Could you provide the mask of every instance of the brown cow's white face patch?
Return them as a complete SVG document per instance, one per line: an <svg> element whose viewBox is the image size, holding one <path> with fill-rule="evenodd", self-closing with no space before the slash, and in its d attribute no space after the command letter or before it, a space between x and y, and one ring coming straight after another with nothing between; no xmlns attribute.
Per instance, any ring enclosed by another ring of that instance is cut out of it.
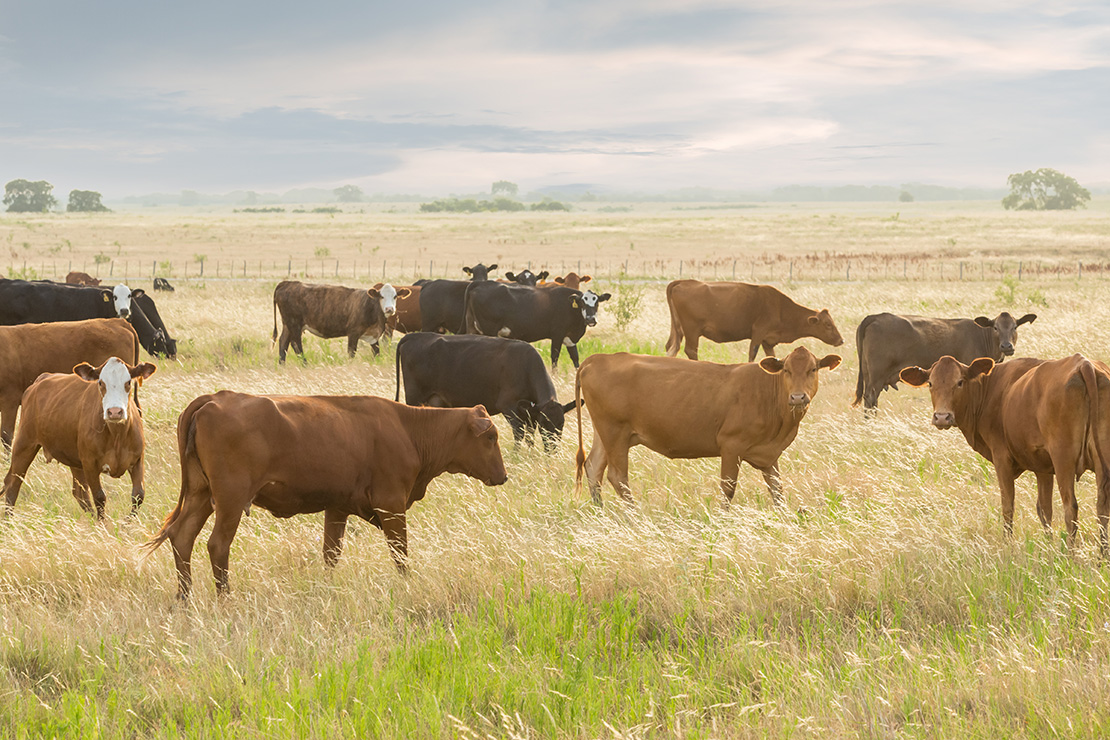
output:
<svg viewBox="0 0 1110 740"><path fill-rule="evenodd" d="M146 379L155 372L156 366L149 363L144 363L131 367L117 357L111 357L97 369L86 363L82 363L74 368L74 373L86 381L97 383L102 397L102 418L108 423L125 423L129 417L129 395L136 378Z"/></svg>
<svg viewBox="0 0 1110 740"><path fill-rule="evenodd" d="M390 284L384 284L378 292L379 294L379 302L385 316L389 317L396 313L396 303L398 295L397 290Z"/></svg>

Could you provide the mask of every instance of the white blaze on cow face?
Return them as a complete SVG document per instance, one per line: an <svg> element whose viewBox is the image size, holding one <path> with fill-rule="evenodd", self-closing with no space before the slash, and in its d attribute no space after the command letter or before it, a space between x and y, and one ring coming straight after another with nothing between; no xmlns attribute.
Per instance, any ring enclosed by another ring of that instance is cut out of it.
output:
<svg viewBox="0 0 1110 740"><path fill-rule="evenodd" d="M390 284L386 284L378 291L380 295L379 301L384 314L388 317L396 314L396 303L398 295L396 289Z"/></svg>
<svg viewBox="0 0 1110 740"><path fill-rule="evenodd" d="M145 363L131 367L117 357L111 357L97 369L86 363L81 363L74 368L74 373L86 381L97 382L102 399L103 420L110 423L125 423L128 419L128 401L134 379L138 377L146 378L153 374L156 368L153 364Z"/></svg>
<svg viewBox="0 0 1110 740"><path fill-rule="evenodd" d="M580 298L580 304L583 317L588 326L596 326L597 322L597 314L599 303L607 300L611 297L609 293L599 295L590 290L583 292Z"/></svg>
<svg viewBox="0 0 1110 740"><path fill-rule="evenodd" d="M119 284L114 287L112 291L115 310L120 318L126 318L130 315L132 293L131 289L125 284Z"/></svg>

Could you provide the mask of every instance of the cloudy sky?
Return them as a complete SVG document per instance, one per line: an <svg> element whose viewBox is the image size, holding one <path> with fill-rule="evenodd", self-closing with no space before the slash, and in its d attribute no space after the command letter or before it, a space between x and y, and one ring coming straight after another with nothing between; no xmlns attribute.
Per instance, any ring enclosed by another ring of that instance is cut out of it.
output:
<svg viewBox="0 0 1110 740"><path fill-rule="evenodd" d="M60 193L74 187L100 190L107 198L154 191L251 189L265 191L356 183L367 192L472 193L507 178L527 189L575 182L652 192L694 186L747 190L789 184L898 184L906 181L1002 187L1009 172L1045 166L1061 169L1087 184L1110 182L1110 2L990 0L879 2L863 0L469 0L344 0L305 3L247 0L56 0L0 0L0 179L48 179Z"/></svg>

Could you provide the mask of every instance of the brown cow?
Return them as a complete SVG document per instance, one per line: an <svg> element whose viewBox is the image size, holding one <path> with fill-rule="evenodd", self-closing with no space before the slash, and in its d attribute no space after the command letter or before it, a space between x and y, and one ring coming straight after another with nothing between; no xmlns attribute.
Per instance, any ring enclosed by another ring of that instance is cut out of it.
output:
<svg viewBox="0 0 1110 740"><path fill-rule="evenodd" d="M994 465L999 484L1005 533L1012 533L1015 479L1025 471L1033 471L1037 478L1039 519L1047 531L1051 528L1053 475L1059 485L1069 543L1073 542L1077 526L1078 505L1075 496L1075 482L1084 470L1095 470L1102 551L1107 549L1107 522L1110 517L1110 471L1103 451L1110 451L1110 368L1077 354L1065 359L1049 361L1022 357L997 366L991 358L979 358L968 366L947 355L926 370L917 366L901 370L900 378L911 386L929 385L934 411L932 422L939 430L957 426L973 449Z"/></svg>
<svg viewBox="0 0 1110 740"><path fill-rule="evenodd" d="M128 471L132 484L132 514L137 511L143 501L144 443L142 418L129 394L133 383L150 377L156 371L156 365L145 363L133 366L114 356L96 368L85 362L74 367L71 374L44 374L29 387L22 399L23 417L12 447L11 466L5 479L3 491L8 512L15 505L25 474L41 447L48 461L54 459L71 468L74 496L85 511L95 510L98 519L103 519L106 497L99 478L103 472L118 478Z"/></svg>
<svg viewBox="0 0 1110 740"><path fill-rule="evenodd" d="M65 283L73 285L86 286L100 286L101 280L93 277L84 272L76 271L70 271L65 278Z"/></svg>
<svg viewBox="0 0 1110 740"><path fill-rule="evenodd" d="M274 293L274 319L273 340L278 340L277 315L280 310L283 325L279 345L279 362L284 364L288 347L292 344L294 351L304 359L302 337L304 329L323 338L347 337L349 357L355 357L359 340L368 335L375 357L380 353L378 342L386 327L386 318L394 312L396 297L408 296L387 284L380 290L373 288L365 291L341 286L307 284L296 281L282 281L276 287Z"/></svg>
<svg viewBox="0 0 1110 740"><path fill-rule="evenodd" d="M139 361L139 341L135 330L126 319L113 318L38 324L24 324L0 327L0 437L5 447L10 447L17 414L24 391L43 373L70 373L75 366L82 362L99 365L114 355L133 365Z"/></svg>
<svg viewBox="0 0 1110 740"><path fill-rule="evenodd" d="M423 497L429 483L443 472L464 473L489 485L501 485L507 478L494 425L483 406L464 409L415 408L372 396L257 396L225 391L196 398L179 417L177 432L183 483L178 503L146 547L151 551L168 538L173 548L179 580L179 598L187 599L191 586L191 555L196 537L214 511L215 520L208 547L218 593L228 592L228 552L243 513L255 504L281 517L324 511L324 559L329 566L337 562L348 516L357 515L383 530L398 570L405 571L407 554L406 510Z"/></svg>
<svg viewBox="0 0 1110 740"><path fill-rule="evenodd" d="M592 276L588 275L580 276L573 272L571 272L566 275L561 277L555 277L551 283L545 282L540 284L536 287L557 287L561 286L579 290L581 285L592 280Z"/></svg>
<svg viewBox="0 0 1110 740"><path fill-rule="evenodd" d="M385 338L391 340L394 330L404 333L421 332L422 328L419 298L422 286L414 285L395 286L397 293L395 313L387 316ZM381 292L385 284L379 283L373 287Z"/></svg>
<svg viewBox="0 0 1110 740"><path fill-rule="evenodd" d="M748 362L754 362L761 345L767 355L773 357L775 344L793 342L804 337L814 337L832 346L839 346L844 342L827 309L816 311L800 305L772 286L729 282L704 282L687 279L673 281L667 285L666 294L671 317L671 332L665 348L668 357L676 357L685 336L685 353L690 359L697 360L699 339L703 336L715 342L729 342L751 339Z"/></svg>
<svg viewBox="0 0 1110 740"><path fill-rule="evenodd" d="M594 444L587 459L584 454L580 404L578 409L579 431L577 478L579 484L584 468L593 500L600 504L601 476L608 466L608 480L624 499L631 500L628 478L628 449L640 443L669 458L721 457L721 489L728 505L734 493L741 460L760 470L776 504L783 502L778 464L779 457L795 438L799 424L818 388L818 369L835 369L842 358L830 354L819 360L804 347L796 348L783 360L769 357L756 364L722 365L624 353L591 356L582 363L576 379L576 405L582 399L590 412L594 427Z"/></svg>

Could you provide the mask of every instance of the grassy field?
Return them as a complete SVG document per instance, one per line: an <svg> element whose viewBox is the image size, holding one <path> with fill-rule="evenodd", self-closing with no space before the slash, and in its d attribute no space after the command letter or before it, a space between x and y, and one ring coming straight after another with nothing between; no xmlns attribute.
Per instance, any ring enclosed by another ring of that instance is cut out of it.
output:
<svg viewBox="0 0 1110 740"><path fill-rule="evenodd" d="M1110 583L1096 548L1092 476L1079 484L1081 537L1073 552L1039 531L1033 478L1019 480L1014 538L1003 538L994 471L953 431L933 430L928 394L911 388L883 395L874 421L851 407L857 373L853 330L864 315L882 310L947 316L1037 312L1038 320L1020 331L1018 355L1110 357L1110 281L1101 276L971 275L966 279L805 279L775 283L805 305L829 308L847 342L836 351L806 339L817 354L838 351L846 362L828 374L781 465L788 506L776 511L757 472L743 467L733 507L720 510L716 460L671 461L638 447L630 457L634 506L623 505L607 485L601 509L574 487L575 422L570 420L557 453L513 447L507 424L498 420L510 481L495 489L461 476L442 476L409 514L411 573L397 575L379 530L352 519L339 565L325 570L321 553L322 515L279 520L258 509L242 523L231 551L231 597L216 599L201 534L194 557L195 591L189 607L174 608L176 581L168 546L145 560L138 549L175 504L180 479L174 437L177 415L193 397L214 391L394 394L393 352L347 360L343 341L304 337L309 361L279 367L270 340L274 278L176 281L177 293L157 297L160 311L181 344L178 362L164 361L143 388L147 437L147 500L137 518L127 518L127 481L109 481L107 523L98 526L71 499L67 469L40 459L33 465L14 515L0 523L0 736L16 738L647 737L1105 737L1110 734ZM13 264L86 259L112 250L143 264L204 254L251 261L311 260L322 246L335 257L388 261L500 262L505 269L592 260L693 260L702 266L769 255L818 262L846 254L908 257L932 251L957 260L1093 261L1110 259L1110 206L1096 202L1088 213L1010 214L982 206L901 204L897 208L823 207L444 217L372 210L335 216L168 212L0 219L0 243L9 244ZM616 295L579 347L583 354L627 350L661 354L669 325L661 281L601 282ZM702 359L732 363L746 357L747 344L702 346ZM561 399L572 398L574 376L565 355L555 378Z"/></svg>

